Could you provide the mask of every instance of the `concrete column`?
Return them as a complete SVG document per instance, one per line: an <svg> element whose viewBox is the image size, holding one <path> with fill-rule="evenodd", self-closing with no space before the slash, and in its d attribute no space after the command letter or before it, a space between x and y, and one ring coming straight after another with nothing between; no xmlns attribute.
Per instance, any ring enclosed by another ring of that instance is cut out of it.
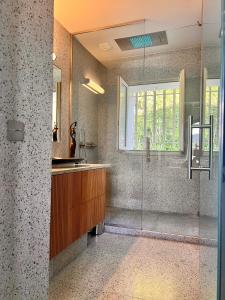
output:
<svg viewBox="0 0 225 300"><path fill-rule="evenodd" d="M50 193L51 133L52 80L52 62L51 58L53 35L53 0L0 0L0 7L0 299L30 299L48 299L49 227L50 217ZM25 123L25 137L23 142L8 142L7 137L7 121L11 119L21 121Z"/></svg>

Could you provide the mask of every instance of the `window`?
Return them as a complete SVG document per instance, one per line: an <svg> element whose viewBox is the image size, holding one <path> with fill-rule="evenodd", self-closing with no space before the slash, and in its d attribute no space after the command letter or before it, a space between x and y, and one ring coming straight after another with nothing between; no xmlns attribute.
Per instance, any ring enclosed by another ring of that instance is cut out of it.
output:
<svg viewBox="0 0 225 300"><path fill-rule="evenodd" d="M144 150L145 148L146 138L148 138L150 145L150 149L153 151L182 151L182 145L181 140L183 137L183 108L181 88L180 82L175 82L145 85L129 86L121 79L120 84L119 138L119 149L128 150Z"/></svg>
<svg viewBox="0 0 225 300"><path fill-rule="evenodd" d="M219 114L220 92L220 80L218 79L210 79L206 80L205 98L204 109L204 123L208 125L209 121L210 115L213 115L213 124L214 122L213 131L213 138L214 150L218 150L219 146ZM205 130L204 132L203 145L203 150L208 151L209 130Z"/></svg>

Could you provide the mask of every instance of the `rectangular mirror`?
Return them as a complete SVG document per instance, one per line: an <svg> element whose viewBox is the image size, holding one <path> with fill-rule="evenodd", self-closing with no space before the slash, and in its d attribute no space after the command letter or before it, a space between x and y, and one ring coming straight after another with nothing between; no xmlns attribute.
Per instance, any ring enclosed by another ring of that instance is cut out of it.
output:
<svg viewBox="0 0 225 300"><path fill-rule="evenodd" d="M60 140L61 128L61 90L62 80L61 69L54 65L53 66L53 96L52 115L52 126L53 138L53 142L56 142Z"/></svg>

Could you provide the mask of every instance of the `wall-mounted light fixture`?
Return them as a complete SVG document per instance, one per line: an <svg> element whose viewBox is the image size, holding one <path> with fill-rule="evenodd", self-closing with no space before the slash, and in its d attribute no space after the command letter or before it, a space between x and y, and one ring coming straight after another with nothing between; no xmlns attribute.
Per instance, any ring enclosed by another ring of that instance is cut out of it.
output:
<svg viewBox="0 0 225 300"><path fill-rule="evenodd" d="M92 80L87 78L86 78L80 83L94 93L97 94L104 94L105 92L105 91L102 87Z"/></svg>
<svg viewBox="0 0 225 300"><path fill-rule="evenodd" d="M56 59L57 58L55 53L52 53L52 60L55 61Z"/></svg>

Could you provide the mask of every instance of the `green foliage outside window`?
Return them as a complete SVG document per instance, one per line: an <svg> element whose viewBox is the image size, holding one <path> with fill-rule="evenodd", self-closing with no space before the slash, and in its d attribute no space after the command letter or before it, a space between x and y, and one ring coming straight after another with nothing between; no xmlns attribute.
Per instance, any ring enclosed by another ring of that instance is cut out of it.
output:
<svg viewBox="0 0 225 300"><path fill-rule="evenodd" d="M213 135L213 140L214 150L217 151L219 147L219 103L220 91L220 87L216 85L212 86L208 86L206 89L205 99L204 108L204 123L208 125L209 121L210 115L213 115L213 119L214 127L213 125L214 130ZM209 145L209 130L205 129L203 133L203 147L204 151L208 151Z"/></svg>
<svg viewBox="0 0 225 300"><path fill-rule="evenodd" d="M135 150L144 150L144 142L145 137L150 137L150 146L151 150L160 151L180 151L180 90L178 87L177 89L155 90L157 91L138 92L136 95L136 103L135 126Z"/></svg>

